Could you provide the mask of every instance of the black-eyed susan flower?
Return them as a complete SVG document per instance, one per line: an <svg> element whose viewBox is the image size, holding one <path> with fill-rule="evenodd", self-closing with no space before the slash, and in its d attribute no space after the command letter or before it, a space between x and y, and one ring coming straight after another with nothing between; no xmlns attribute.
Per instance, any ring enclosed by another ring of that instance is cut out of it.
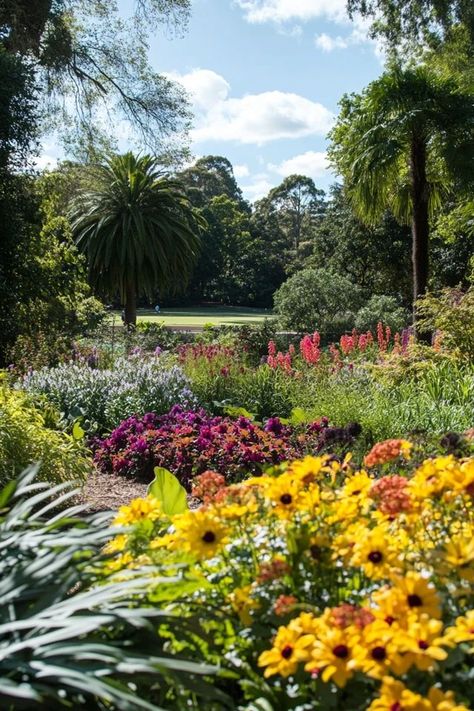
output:
<svg viewBox="0 0 474 711"><path fill-rule="evenodd" d="M307 672L319 674L324 682L332 681L342 688L353 675L355 664L354 653L359 640L359 634L357 629L351 627L343 629L321 625L311 650L311 659L304 665Z"/></svg>
<svg viewBox="0 0 474 711"><path fill-rule="evenodd" d="M437 662L442 661L448 656L444 648L448 644L443 635L443 625L441 621L425 615L420 617L414 617L410 619L406 629L396 629L394 636L394 640L401 654L399 666L395 669L397 674L404 674L410 667L414 666L421 671L429 671L435 668Z"/></svg>
<svg viewBox="0 0 474 711"><path fill-rule="evenodd" d="M425 699L420 695L411 691L401 682L388 676L383 679L378 697L370 705L366 711L432 711L429 701Z"/></svg>
<svg viewBox="0 0 474 711"><path fill-rule="evenodd" d="M368 531L362 525L358 536L357 534L350 561L350 566L361 566L367 576L376 579L386 578L390 577L400 564L399 559L399 552L394 544L394 540L390 537L385 528L381 526Z"/></svg>
<svg viewBox="0 0 474 711"><path fill-rule="evenodd" d="M180 548L193 554L198 558L208 558L214 556L219 550L225 542L228 531L226 526L214 515L206 510L194 510L178 516L174 516L173 525L176 530L173 547Z"/></svg>
<svg viewBox="0 0 474 711"><path fill-rule="evenodd" d="M284 627L280 627L273 642L273 647L269 650L264 651L260 656L258 661L259 667L265 667L264 676L269 677L277 674L284 677L287 677L295 673L300 663L306 662L310 657L310 653L314 640L313 634L301 634L298 628Z"/></svg>
<svg viewBox="0 0 474 711"><path fill-rule="evenodd" d="M121 506L113 522L113 526L126 526L135 524L145 520L156 520L162 516L160 501L152 497L145 498L136 498L128 505Z"/></svg>
<svg viewBox="0 0 474 711"><path fill-rule="evenodd" d="M441 613L440 598L434 586L423 576L413 571L408 571L405 576L394 578L394 593L399 596L400 607L405 608L407 614L418 615L416 616L427 615L433 618L440 619Z"/></svg>

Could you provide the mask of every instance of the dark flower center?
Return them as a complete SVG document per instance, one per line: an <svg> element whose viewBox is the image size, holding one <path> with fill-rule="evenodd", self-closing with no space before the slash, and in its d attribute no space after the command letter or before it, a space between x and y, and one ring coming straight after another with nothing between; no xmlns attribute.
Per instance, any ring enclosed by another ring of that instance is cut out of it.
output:
<svg viewBox="0 0 474 711"><path fill-rule="evenodd" d="M320 560L322 556L322 549L320 546L316 545L312 545L310 548L310 553L312 558L316 560Z"/></svg>
<svg viewBox="0 0 474 711"><path fill-rule="evenodd" d="M347 646L342 644L341 645L337 645L332 651L335 657L336 657L340 659L344 659L348 657L349 655L349 650Z"/></svg>
<svg viewBox="0 0 474 711"><path fill-rule="evenodd" d="M361 490L356 490L352 492L352 495L355 496L360 494L361 492Z"/></svg>
<svg viewBox="0 0 474 711"><path fill-rule="evenodd" d="M289 645L287 645L287 646L283 648L281 652L281 656L286 660L290 659L293 653L293 647Z"/></svg>
<svg viewBox="0 0 474 711"><path fill-rule="evenodd" d="M401 705L398 701L396 702L390 706L390 711L403 711Z"/></svg>
<svg viewBox="0 0 474 711"><path fill-rule="evenodd" d="M372 563L374 564L378 564L382 562L383 558L383 554L379 551L371 551L368 556L368 560Z"/></svg>
<svg viewBox="0 0 474 711"><path fill-rule="evenodd" d="M371 654L373 659L377 661L382 661L386 659L386 651L385 647L381 646L377 646L372 650Z"/></svg>
<svg viewBox="0 0 474 711"><path fill-rule="evenodd" d="M289 494L283 494L280 498L280 502L284 504L284 505L288 505L292 503L292 496Z"/></svg>
<svg viewBox="0 0 474 711"><path fill-rule="evenodd" d="M410 607L421 607L423 604L422 598L419 595L415 594L409 594L407 600Z"/></svg>
<svg viewBox="0 0 474 711"><path fill-rule="evenodd" d="M425 641L424 640L420 640L418 643L418 645L419 649L424 651L428 649L429 648L429 644Z"/></svg>
<svg viewBox="0 0 474 711"><path fill-rule="evenodd" d="M391 626L395 621L395 619L394 617L389 615L389 616L386 617L385 620L386 623Z"/></svg>
<svg viewBox="0 0 474 711"><path fill-rule="evenodd" d="M216 538L216 536L214 532L210 531L206 531L202 537L202 541L205 543L210 544L215 542Z"/></svg>

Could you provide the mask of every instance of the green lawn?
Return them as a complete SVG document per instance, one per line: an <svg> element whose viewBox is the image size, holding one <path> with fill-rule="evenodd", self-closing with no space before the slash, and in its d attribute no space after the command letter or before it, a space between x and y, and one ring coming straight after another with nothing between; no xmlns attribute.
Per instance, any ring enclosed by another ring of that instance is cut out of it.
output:
<svg viewBox="0 0 474 711"><path fill-rule="evenodd" d="M183 307L163 308L158 315L153 309L138 309L138 321L163 322L166 326L187 327L201 327L207 324L220 325L257 324L267 318L274 318L271 310L247 308L243 307L222 306L210 307Z"/></svg>

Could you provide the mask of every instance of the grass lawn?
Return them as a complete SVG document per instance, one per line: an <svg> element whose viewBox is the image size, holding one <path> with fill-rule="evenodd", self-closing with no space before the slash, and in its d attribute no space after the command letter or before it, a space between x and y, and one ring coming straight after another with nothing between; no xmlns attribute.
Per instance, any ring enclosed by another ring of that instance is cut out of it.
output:
<svg viewBox="0 0 474 711"><path fill-rule="evenodd" d="M201 306L197 307L183 307L163 308L158 315L153 309L138 309L138 321L161 322L170 327L201 327L206 324L223 325L255 324L261 322L266 318L274 318L271 309L260 309L226 306ZM114 313L120 317L120 312Z"/></svg>

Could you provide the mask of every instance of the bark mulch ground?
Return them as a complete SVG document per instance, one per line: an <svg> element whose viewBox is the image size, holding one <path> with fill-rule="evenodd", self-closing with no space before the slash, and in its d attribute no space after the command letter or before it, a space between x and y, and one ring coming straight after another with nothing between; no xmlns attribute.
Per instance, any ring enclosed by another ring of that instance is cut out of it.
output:
<svg viewBox="0 0 474 711"><path fill-rule="evenodd" d="M90 512L94 512L110 510L117 511L120 506L127 504L134 498L146 496L147 484L139 482L114 474L103 474L96 472L92 472L89 476L83 491L82 502Z"/></svg>
<svg viewBox="0 0 474 711"><path fill-rule="evenodd" d="M120 506L129 504L132 499L137 498L145 497L148 485L116 474L104 474L94 471L89 476L83 490L80 502L86 507L88 512L117 511ZM188 496L188 504L191 509L199 508L200 500Z"/></svg>

